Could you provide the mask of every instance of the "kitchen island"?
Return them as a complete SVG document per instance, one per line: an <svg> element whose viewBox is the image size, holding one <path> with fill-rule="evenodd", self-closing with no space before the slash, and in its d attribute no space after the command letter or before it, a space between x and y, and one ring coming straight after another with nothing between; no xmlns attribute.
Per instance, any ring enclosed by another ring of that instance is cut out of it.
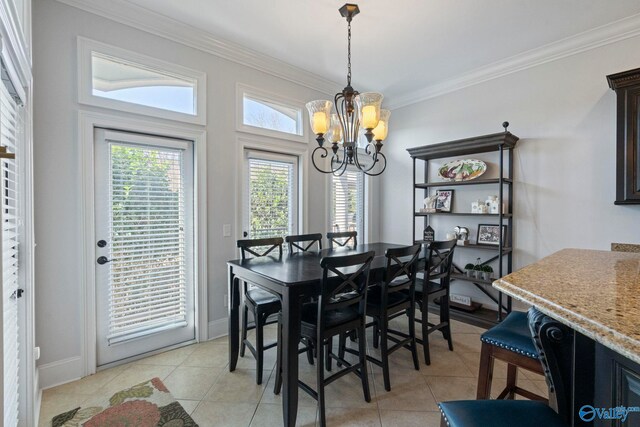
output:
<svg viewBox="0 0 640 427"><path fill-rule="evenodd" d="M574 425L640 425L640 413L631 412L625 422L602 420L597 416L593 419L587 414L580 417L579 411L586 406L598 408L627 407L640 407L640 254L576 249L564 249L492 283L495 288L516 299L536 307L541 311L573 329L575 337L574 348L574 368L572 394L574 405Z"/></svg>

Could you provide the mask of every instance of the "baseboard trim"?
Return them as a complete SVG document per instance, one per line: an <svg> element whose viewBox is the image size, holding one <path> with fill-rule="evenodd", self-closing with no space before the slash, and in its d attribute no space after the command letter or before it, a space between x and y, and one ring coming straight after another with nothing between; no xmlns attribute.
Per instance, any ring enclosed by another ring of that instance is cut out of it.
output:
<svg viewBox="0 0 640 427"><path fill-rule="evenodd" d="M228 318L219 319L214 321L210 321L208 324L208 337L210 340L228 335Z"/></svg>
<svg viewBox="0 0 640 427"><path fill-rule="evenodd" d="M37 374L39 378L39 387L43 390L81 378L83 375L83 365L81 356L77 356L37 366Z"/></svg>

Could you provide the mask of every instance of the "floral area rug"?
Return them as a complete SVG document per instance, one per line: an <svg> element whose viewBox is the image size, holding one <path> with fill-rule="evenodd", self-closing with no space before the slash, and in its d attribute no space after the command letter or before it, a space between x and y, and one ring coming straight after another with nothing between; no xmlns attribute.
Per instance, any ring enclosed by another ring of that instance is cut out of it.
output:
<svg viewBox="0 0 640 427"><path fill-rule="evenodd" d="M154 378L150 380L113 394L111 398L87 402L82 406L56 416L52 419L52 427L161 427L194 427L198 426L180 404L173 397L159 378Z"/></svg>

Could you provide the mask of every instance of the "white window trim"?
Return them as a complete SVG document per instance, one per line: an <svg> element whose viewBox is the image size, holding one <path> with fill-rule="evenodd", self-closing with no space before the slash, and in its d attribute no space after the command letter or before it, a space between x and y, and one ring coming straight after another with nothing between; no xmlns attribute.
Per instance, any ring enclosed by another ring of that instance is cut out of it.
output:
<svg viewBox="0 0 640 427"><path fill-rule="evenodd" d="M96 347L96 312L95 289L96 285L95 268L95 254L94 185L94 131L96 127L132 132L152 134L174 138L190 140L194 142L194 195L195 257L196 265L195 269L196 333L196 340L203 341L208 339L207 234L207 217L206 132L161 122L126 118L107 114L78 111L78 134L81 154L80 159L80 168L82 172L82 246L83 285L81 289L82 294L80 310L84 320L81 325L82 333L81 377L95 373L97 368Z"/></svg>
<svg viewBox="0 0 640 427"><path fill-rule="evenodd" d="M241 83L237 83L236 88L236 130L241 132L304 143L308 143L305 123L307 122L307 114L304 107L304 102L292 99ZM244 104L243 100L245 95L257 99L284 105L285 106L300 110L299 121L299 125L301 134L294 134L247 125L244 124Z"/></svg>
<svg viewBox="0 0 640 427"><path fill-rule="evenodd" d="M82 104L128 112L152 117L202 125L206 125L206 73L191 69L107 44L81 37L77 37L78 68L78 102ZM196 114L193 115L101 97L92 94L92 52L98 53L118 58L133 63L139 64L162 73L172 75L178 78L195 80Z"/></svg>
<svg viewBox="0 0 640 427"><path fill-rule="evenodd" d="M245 152L254 150L268 153L281 154L286 154L298 157L298 227L299 233L308 233L308 150L307 146L289 141L285 141L255 136L248 136L240 135L237 137L236 164L235 200L236 212L235 229L236 239L242 239L243 225L243 201L248 187L246 183L244 163L245 159Z"/></svg>

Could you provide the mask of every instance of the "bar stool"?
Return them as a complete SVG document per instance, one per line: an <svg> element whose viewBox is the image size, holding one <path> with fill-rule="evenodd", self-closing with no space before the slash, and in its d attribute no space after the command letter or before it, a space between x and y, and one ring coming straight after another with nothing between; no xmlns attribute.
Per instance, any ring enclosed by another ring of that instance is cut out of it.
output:
<svg viewBox="0 0 640 427"><path fill-rule="evenodd" d="M524 427L569 427L572 413L570 390L572 369L571 365L572 359L573 333L570 329L532 307L528 316L529 340L532 341L538 362L542 367L550 392L549 405L539 401L505 400L475 400L443 402L439 404L442 416L441 427L509 427L513 426Z"/></svg>
<svg viewBox="0 0 640 427"><path fill-rule="evenodd" d="M503 321L481 335L482 346L481 351L477 393L477 399L490 399L491 386L495 359L503 361L508 364L506 388L498 395L497 399L513 399L517 394L532 400L547 402L544 397L517 386L517 371L519 367L540 375L544 374L543 369L538 359L538 355L528 327L527 314L523 312L513 311L505 317Z"/></svg>
<svg viewBox="0 0 640 427"><path fill-rule="evenodd" d="M243 285L244 297L244 305L242 319L242 335L240 353L240 357L244 357L245 348L249 348L256 361L256 384L262 384L264 351L277 346L277 341L265 346L263 336L264 326L277 322L277 320L268 321L269 317L281 311L281 303L278 296L260 288L252 287L245 281ZM252 239L237 240L237 246L241 251L241 259L245 260L248 253L256 257L266 256L276 249L281 258L283 241L281 237L276 238ZM256 342L255 348L247 338L248 330L256 328ZM254 326L248 326L248 310L251 310L254 320ZM259 252L257 250L258 246L267 248Z"/></svg>

